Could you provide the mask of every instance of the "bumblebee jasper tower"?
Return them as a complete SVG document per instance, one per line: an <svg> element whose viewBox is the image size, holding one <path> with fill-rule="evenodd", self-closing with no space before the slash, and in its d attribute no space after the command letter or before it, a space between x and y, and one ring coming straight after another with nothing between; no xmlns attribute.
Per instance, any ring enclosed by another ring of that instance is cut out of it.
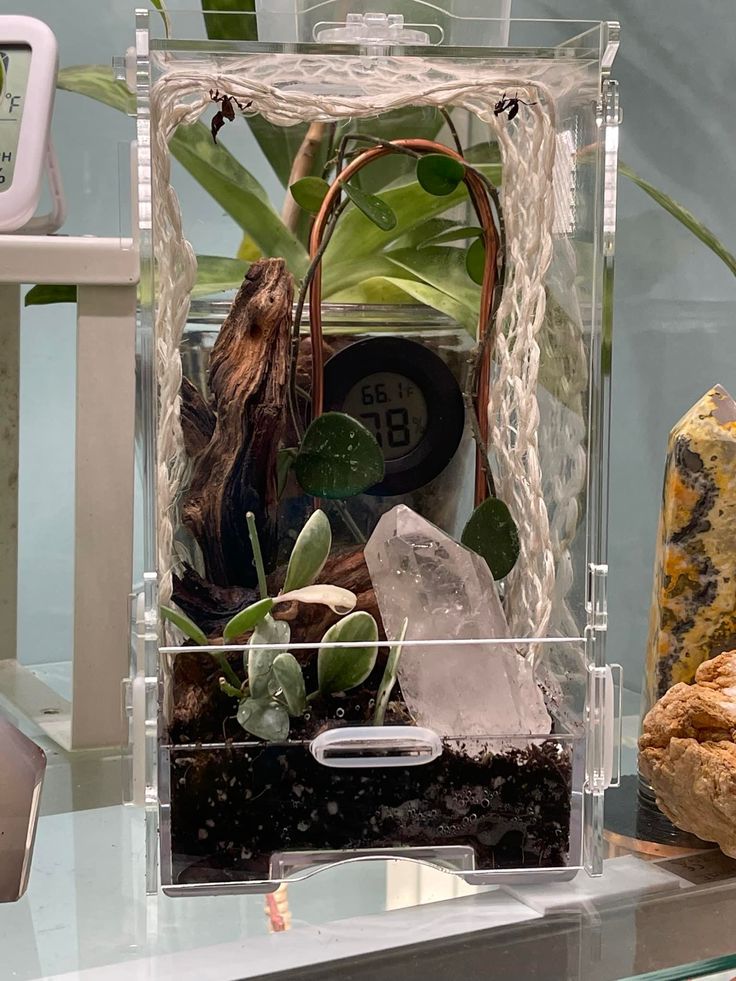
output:
<svg viewBox="0 0 736 981"><path fill-rule="evenodd" d="M658 534L645 682L646 709L678 682L692 683L700 663L736 646L736 403L720 385L716 385L685 414L670 433L665 469L663 495Z"/></svg>

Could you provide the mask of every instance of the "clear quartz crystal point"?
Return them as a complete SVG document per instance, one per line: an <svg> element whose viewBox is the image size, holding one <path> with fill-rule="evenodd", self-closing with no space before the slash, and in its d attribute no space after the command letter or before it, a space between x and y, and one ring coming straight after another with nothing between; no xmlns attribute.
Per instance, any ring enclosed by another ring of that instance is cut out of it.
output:
<svg viewBox="0 0 736 981"><path fill-rule="evenodd" d="M391 640L399 636L405 617L408 621L406 640L447 639L446 645L405 647L399 660L398 675L404 700L417 725L429 727L445 738L507 734L550 733L551 721L540 690L533 680L531 665L509 645L455 645L454 640L481 640L508 637L508 627L495 582L485 561L403 504L382 515L364 551L386 633Z"/></svg>

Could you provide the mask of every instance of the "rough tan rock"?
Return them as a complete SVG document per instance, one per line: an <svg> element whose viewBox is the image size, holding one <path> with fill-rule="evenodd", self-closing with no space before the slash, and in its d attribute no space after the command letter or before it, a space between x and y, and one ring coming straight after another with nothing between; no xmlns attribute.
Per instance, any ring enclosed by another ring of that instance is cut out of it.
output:
<svg viewBox="0 0 736 981"><path fill-rule="evenodd" d="M678 827L708 841L715 841L726 855L736 858L736 651L730 651L698 666L694 684L676 684L653 707L645 718L639 743L641 772L654 789L660 809Z"/></svg>

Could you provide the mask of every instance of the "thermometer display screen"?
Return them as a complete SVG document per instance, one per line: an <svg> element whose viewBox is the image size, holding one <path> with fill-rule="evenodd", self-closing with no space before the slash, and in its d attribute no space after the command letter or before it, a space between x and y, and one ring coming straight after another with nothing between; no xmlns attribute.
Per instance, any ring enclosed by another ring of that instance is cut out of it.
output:
<svg viewBox="0 0 736 981"><path fill-rule="evenodd" d="M343 411L361 421L374 433L387 461L403 457L416 447L426 431L428 418L427 404L423 394L416 383L401 374L390 372L381 372L366 375L347 393Z"/></svg>
<svg viewBox="0 0 736 981"><path fill-rule="evenodd" d="M31 46L22 44L0 46L0 193L10 188L14 176L20 131L20 126L31 61Z"/></svg>

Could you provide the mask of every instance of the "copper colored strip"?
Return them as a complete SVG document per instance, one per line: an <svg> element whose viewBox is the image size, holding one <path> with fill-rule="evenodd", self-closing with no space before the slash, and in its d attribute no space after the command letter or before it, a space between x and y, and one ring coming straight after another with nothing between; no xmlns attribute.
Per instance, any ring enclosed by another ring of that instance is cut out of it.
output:
<svg viewBox="0 0 736 981"><path fill-rule="evenodd" d="M491 338L486 337L486 330L491 314L496 277L499 242L492 211L483 181L478 175L468 170L464 181L484 232L486 259L480 298L477 338L479 342L486 340L477 381L476 409L482 441L487 445L488 427L487 407L490 381ZM312 355L312 419L322 415L324 399L323 372L322 320L321 316L322 262L315 268L309 290L310 332ZM310 235L309 250L311 259L317 254L331 213L340 193L342 185L369 163L392 152L389 146L377 146L369 149L352 160L334 180L314 221ZM440 143L422 139L393 140L393 145L403 147L421 153L441 153L466 163L457 152ZM478 451L476 460L475 497L476 506L487 496L487 486Z"/></svg>

